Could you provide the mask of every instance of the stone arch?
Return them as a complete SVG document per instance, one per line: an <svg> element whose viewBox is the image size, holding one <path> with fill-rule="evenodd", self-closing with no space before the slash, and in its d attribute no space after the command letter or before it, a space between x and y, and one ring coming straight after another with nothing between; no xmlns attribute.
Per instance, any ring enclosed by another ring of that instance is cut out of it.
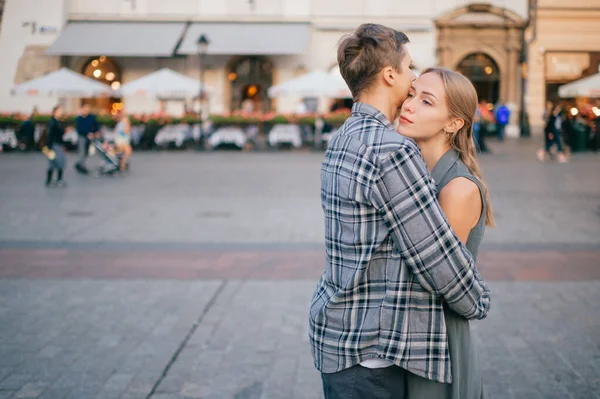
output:
<svg viewBox="0 0 600 399"><path fill-rule="evenodd" d="M439 65L454 68L467 56L474 53L483 53L492 59L498 67L500 78L499 101L510 106L514 116L518 114L519 99L521 94L520 75L520 54L522 50L524 29L526 25L525 19L512 10L485 3L474 3L451 10L443 14L435 20L438 39L438 45L437 52ZM477 40L472 39L477 36Z"/></svg>
<svg viewBox="0 0 600 399"><path fill-rule="evenodd" d="M452 10L445 13L435 20L436 27L466 26L467 25L478 27L482 27L492 25L501 25L505 27L511 27L523 29L526 25L526 20L515 12L509 9L492 5L488 3L473 3Z"/></svg>
<svg viewBox="0 0 600 399"><path fill-rule="evenodd" d="M242 102L248 99L253 100L255 111L261 111L265 112L269 110L271 106L271 100L267 94L267 89L273 84L274 78L275 66L272 60L266 56L258 55L254 56L236 56L231 58L227 64L226 72L229 85L230 108L232 111L241 108ZM252 95L249 94L251 89Z"/></svg>
<svg viewBox="0 0 600 399"><path fill-rule="evenodd" d="M500 67L494 59L484 52L468 53L454 68L470 79L477 92L480 101L484 100L495 105L500 99L500 85L503 79L501 74Z"/></svg>
<svg viewBox="0 0 600 399"><path fill-rule="evenodd" d="M502 65L503 57L496 51L492 47L478 45L474 45L472 48L466 47L459 52L455 53L451 60L449 67L456 69L460 62L469 56L469 55L482 53L486 55L494 61L498 67L501 75L504 73L504 66Z"/></svg>
<svg viewBox="0 0 600 399"><path fill-rule="evenodd" d="M82 57L73 62L77 68L74 70L88 77L110 86L117 91L122 83L122 77L123 69L119 62L114 58L101 55L92 57ZM82 102L88 103L95 112L105 112L114 115L119 114L123 108L122 98L118 97L112 97L104 98L100 98L82 99ZM96 69L102 71L102 75L97 76L92 73ZM112 74L111 78L107 77Z"/></svg>

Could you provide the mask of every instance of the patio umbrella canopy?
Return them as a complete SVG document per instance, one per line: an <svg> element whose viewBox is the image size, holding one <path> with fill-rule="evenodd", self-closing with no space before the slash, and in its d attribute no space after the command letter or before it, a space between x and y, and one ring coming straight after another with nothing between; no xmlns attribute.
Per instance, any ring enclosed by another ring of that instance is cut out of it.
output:
<svg viewBox="0 0 600 399"><path fill-rule="evenodd" d="M600 73L594 75L563 85L559 89L558 93L561 98L588 97L600 98Z"/></svg>
<svg viewBox="0 0 600 399"><path fill-rule="evenodd" d="M197 96L200 91L201 83L195 79L174 71L168 68L167 67L130 82L123 84L118 92L125 96L146 96L161 99L172 99L191 98ZM205 86L202 91L209 92Z"/></svg>
<svg viewBox="0 0 600 399"><path fill-rule="evenodd" d="M268 93L269 97L289 96L312 97L322 97L342 98L351 97L350 91L344 81L339 77L332 73L328 73L321 71L316 71L290 80L284 83L269 88Z"/></svg>
<svg viewBox="0 0 600 399"><path fill-rule="evenodd" d="M115 95L114 91L108 86L95 80L75 72L67 68L62 68L59 70L42 76L15 86L11 91L13 95L42 96L55 96L63 98L88 98Z"/></svg>

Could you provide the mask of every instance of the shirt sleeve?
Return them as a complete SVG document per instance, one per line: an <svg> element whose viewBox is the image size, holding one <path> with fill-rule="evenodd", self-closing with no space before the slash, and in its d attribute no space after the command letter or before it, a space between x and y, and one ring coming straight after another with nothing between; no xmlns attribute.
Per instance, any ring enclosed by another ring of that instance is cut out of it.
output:
<svg viewBox="0 0 600 399"><path fill-rule="evenodd" d="M470 253L453 232L437 200L435 185L415 144L407 144L381 160L380 173L376 193L378 205L389 228L394 242L404 259L423 287L430 292L443 296L451 309L468 319L480 319L486 317L490 303L490 291L477 271Z"/></svg>

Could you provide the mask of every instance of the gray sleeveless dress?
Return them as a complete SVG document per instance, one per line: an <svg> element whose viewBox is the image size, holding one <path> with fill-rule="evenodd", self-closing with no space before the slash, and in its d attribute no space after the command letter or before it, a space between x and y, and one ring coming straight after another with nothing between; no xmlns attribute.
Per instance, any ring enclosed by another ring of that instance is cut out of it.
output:
<svg viewBox="0 0 600 399"><path fill-rule="evenodd" d="M452 384L445 384L423 378L409 373L408 384L409 399L481 399L485 398L475 339L470 329L469 321L455 313L446 306L444 308L451 362ZM481 218L478 223L469 234L466 246L476 260L479 247L482 240L485 228L487 206L482 185L459 159L459 155L455 150L451 149L439 160L432 171L432 176L437 185L438 193L453 179L459 177L467 178L477 184L481 192L483 206Z"/></svg>

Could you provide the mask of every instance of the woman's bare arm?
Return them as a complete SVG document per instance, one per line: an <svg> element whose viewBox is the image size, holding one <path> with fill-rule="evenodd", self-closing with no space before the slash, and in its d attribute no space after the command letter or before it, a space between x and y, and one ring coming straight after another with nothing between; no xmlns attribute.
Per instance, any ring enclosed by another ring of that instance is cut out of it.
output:
<svg viewBox="0 0 600 399"><path fill-rule="evenodd" d="M470 231L478 222L481 216L482 210L482 200L479 188L473 181L463 177L459 177L450 181L441 191L438 198L442 209L446 215L452 228L460 240L464 243L467 241Z"/></svg>

